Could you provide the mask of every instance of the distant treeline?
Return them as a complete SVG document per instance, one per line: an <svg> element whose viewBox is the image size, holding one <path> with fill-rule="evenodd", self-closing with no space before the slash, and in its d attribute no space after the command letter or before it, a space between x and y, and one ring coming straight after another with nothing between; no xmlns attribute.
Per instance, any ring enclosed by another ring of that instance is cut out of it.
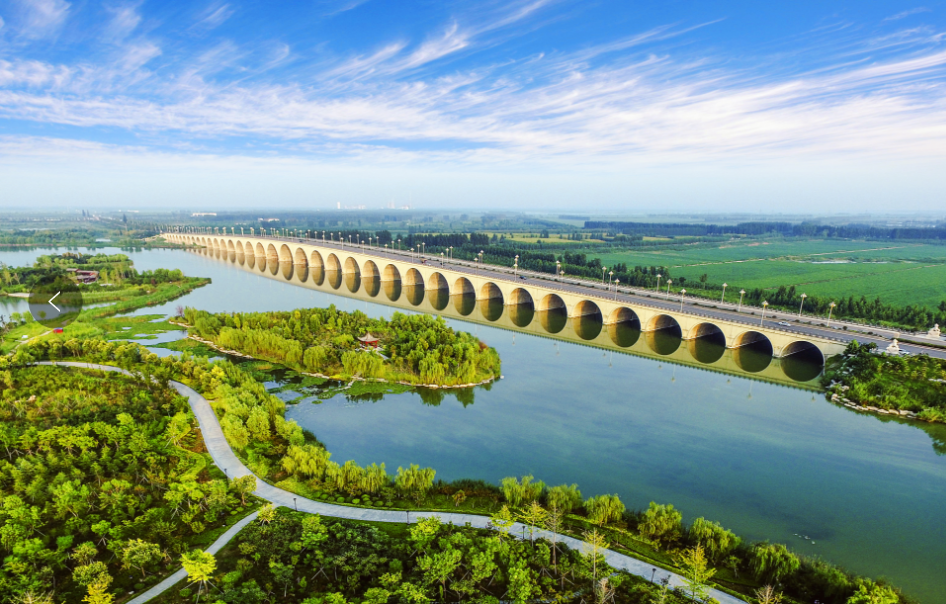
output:
<svg viewBox="0 0 946 604"><path fill-rule="evenodd" d="M759 235L777 235L797 237L846 238L946 240L946 227L923 228L919 227L882 227L860 224L853 224L836 226L805 222L797 224L785 222L769 222L763 221L738 223L734 225L630 222L585 221L584 228L603 230L613 233L632 235L666 236Z"/></svg>

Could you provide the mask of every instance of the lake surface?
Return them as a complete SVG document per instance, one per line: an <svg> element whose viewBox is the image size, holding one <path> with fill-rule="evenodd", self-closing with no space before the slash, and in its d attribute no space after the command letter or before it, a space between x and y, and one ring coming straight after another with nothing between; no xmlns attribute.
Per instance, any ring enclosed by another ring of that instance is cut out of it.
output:
<svg viewBox="0 0 946 604"><path fill-rule="evenodd" d="M767 539L786 543L800 553L816 555L860 573L887 577L923 602L946 602L946 524L942 521L946 491L946 465L945 428L859 414L830 404L805 381L795 387L753 379L757 374L721 373L671 359L633 355L524 331L489 326L494 309L475 309L467 320L447 319L454 328L473 332L500 352L504 379L474 392L473 403L464 405L452 394L443 394L440 404L426 404L418 393L391 395L378 402L353 402L340 397L317 404L291 405L287 415L317 435L337 461L385 462L389 472L413 462L436 469L438 479L477 478L497 482L504 476L531 474L549 484L578 483L584 495L616 492L630 508L643 508L651 501L675 504L689 521L698 516L716 520L748 540ZM180 268L188 275L212 277L214 283L161 307L146 308L140 313L172 313L179 304L213 311L259 311L328 305L389 317L397 308L368 300L371 289L316 275L287 274L199 253L167 250L128 252L138 269ZM1 251L0 261L19 266L40 253ZM425 307L401 300L401 312ZM375 289L376 300L388 300Z"/></svg>

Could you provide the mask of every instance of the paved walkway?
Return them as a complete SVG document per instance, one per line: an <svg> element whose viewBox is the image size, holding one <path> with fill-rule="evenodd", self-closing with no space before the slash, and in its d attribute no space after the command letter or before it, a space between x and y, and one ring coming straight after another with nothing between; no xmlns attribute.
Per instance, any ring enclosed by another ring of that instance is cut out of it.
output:
<svg viewBox="0 0 946 604"><path fill-rule="evenodd" d="M319 515L349 519L398 523L409 523L423 517L438 517L443 522L460 526L467 524L479 528L487 528L488 516L458 513L383 510L342 506L308 499L270 485L257 477L256 496L275 505ZM171 386L186 397L199 423L205 444L215 464L222 469L230 479L253 474L236 456L225 438L218 420L209 402L195 390L183 384L171 381ZM604 556L609 566L655 581L668 580L671 587L684 586L681 576L630 556L609 550L604 550ZM172 586L185 577L181 570L133 600L128 604L142 604ZM110 366L76 362L41 362L42 365L60 365L118 372L128 375L127 371ZM744 604L744 600L714 589L709 594L722 604ZM558 534L555 540L581 552L583 543L580 539ZM210 547L220 549L239 531L238 525L228 531ZM515 523L509 532L524 538L529 535L529 527L521 523ZM537 538L552 539L553 532L536 529L532 534ZM249 517L240 522L244 525L250 521Z"/></svg>

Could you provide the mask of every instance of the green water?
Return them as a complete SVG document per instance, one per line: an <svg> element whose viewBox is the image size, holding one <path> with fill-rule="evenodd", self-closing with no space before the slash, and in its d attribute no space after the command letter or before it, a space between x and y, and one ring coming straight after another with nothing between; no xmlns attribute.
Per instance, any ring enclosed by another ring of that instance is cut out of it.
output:
<svg viewBox="0 0 946 604"><path fill-rule="evenodd" d="M475 390L471 405L441 391L424 399L416 393L388 396L377 402L358 402L339 397L320 404L305 403L291 407L288 414L326 443L336 461L385 462L390 471L412 462L433 467L444 480L466 477L497 481L505 476L531 474L551 484L578 482L584 495L615 492L631 507L645 507L650 500L673 503L691 520L700 515L717 521L746 538L782 541L801 553L819 556L859 573L887 577L924 603L946 602L946 530L942 521L946 486L946 430L942 427L858 414L828 403L820 393L788 386L793 369L779 369L781 384L750 379L773 369L755 366L759 359L743 359L744 375L709 370L719 353L710 343L694 349L666 334L615 333L610 339L653 351L652 359L576 343L596 329L598 339L610 336L608 326L573 324L567 319L508 308L477 304L454 296L449 303L400 288L398 292L365 282L352 294L339 275L306 276L304 287L286 281L283 275L200 254L161 250L131 253L137 268L176 267L188 274L212 277L213 284L147 313L170 312L180 303L213 311L252 311L332 304L376 316L390 316L392 295L404 309L430 307L458 310L467 320L449 319L454 328L475 332L502 355L504 380ZM669 362L660 355L685 355L694 363ZM490 327L507 319L524 330ZM14 252L2 252L0 260L15 265ZM557 337L573 333L575 342Z"/></svg>

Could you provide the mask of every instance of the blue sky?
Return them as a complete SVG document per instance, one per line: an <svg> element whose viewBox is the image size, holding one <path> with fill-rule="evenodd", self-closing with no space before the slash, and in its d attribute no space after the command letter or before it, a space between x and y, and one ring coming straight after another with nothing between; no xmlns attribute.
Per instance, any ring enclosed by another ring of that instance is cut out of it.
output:
<svg viewBox="0 0 946 604"><path fill-rule="evenodd" d="M3 0L0 11L0 202L11 207L326 207L413 201L419 207L558 209L609 212L724 211L943 212L946 165L946 3L867 0L840 2L513 0L499 2L346 0L147 2L76 0Z"/></svg>

